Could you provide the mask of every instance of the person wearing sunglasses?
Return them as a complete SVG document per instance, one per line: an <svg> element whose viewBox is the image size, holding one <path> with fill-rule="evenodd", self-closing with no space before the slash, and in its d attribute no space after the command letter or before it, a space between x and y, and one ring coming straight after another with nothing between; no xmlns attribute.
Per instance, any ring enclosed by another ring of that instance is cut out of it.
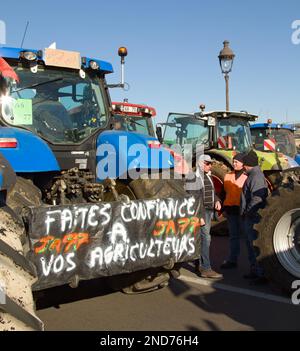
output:
<svg viewBox="0 0 300 351"><path fill-rule="evenodd" d="M215 190L211 175L212 160L210 156L204 154L199 157L197 164L196 176L202 184L203 201L204 207L204 212L203 216L205 223L200 229L201 242L200 255L200 259L196 261L195 269L197 274L204 278L219 279L223 277L223 275L213 270L211 266L210 259L210 249L211 237L210 232L211 226L211 222L214 215L214 210L219 211L221 208L221 203L215 192Z"/></svg>

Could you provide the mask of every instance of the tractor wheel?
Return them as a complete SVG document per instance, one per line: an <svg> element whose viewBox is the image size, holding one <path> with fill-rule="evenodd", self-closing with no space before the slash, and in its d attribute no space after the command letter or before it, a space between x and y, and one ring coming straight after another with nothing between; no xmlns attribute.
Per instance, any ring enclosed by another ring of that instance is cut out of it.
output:
<svg viewBox="0 0 300 351"><path fill-rule="evenodd" d="M116 184L115 189L118 195L126 195L131 200L135 200L136 198L135 194L133 192L126 182L123 182L119 180L116 180ZM110 202L115 201L115 199L112 191L108 191L104 193L104 201L106 202Z"/></svg>
<svg viewBox="0 0 300 351"><path fill-rule="evenodd" d="M184 189L184 184L182 180L178 179L145 179L139 178L141 179L134 180L129 183L129 187L132 191L137 199L153 199L164 198L173 197L171 198L181 197L187 195L186 191Z"/></svg>
<svg viewBox="0 0 300 351"><path fill-rule="evenodd" d="M116 184L115 189L119 195L123 194L128 196L130 200L143 199L152 199L174 197L181 197L186 195L184 188L183 181L175 179L148 179L138 178L140 179L133 180L129 182L128 181L116 180ZM113 201L115 200L112 192L108 191L110 192L105 193L104 201Z"/></svg>
<svg viewBox="0 0 300 351"><path fill-rule="evenodd" d="M173 270L170 272L159 267L157 268L147 269L142 271L138 271L133 273L124 274L116 276L109 277L108 283L113 290L117 291L121 291L126 294L130 295L137 294L148 293L162 288L168 286L169 281L171 276L179 276L179 274L175 275Z"/></svg>
<svg viewBox="0 0 300 351"><path fill-rule="evenodd" d="M211 173L212 173L212 177L215 189L217 195L220 196L223 190L224 184L224 179L226 174L232 170L232 169L227 166L226 164L221 161L215 160L213 160L212 168ZM228 230L227 223L226 219L223 217L217 221L213 221L212 223L212 227L211 231L213 235L220 236L227 236L228 234Z"/></svg>
<svg viewBox="0 0 300 351"><path fill-rule="evenodd" d="M23 247L21 240L24 234L24 225L8 206L2 206L0 209L0 297L0 331L5 330L9 331L18 330L22 331L27 330L43 330L43 324L36 315L31 286L36 281L34 269L25 258Z"/></svg>
<svg viewBox="0 0 300 351"><path fill-rule="evenodd" d="M127 184L123 183L119 180L117 182L116 189L121 195L120 191L121 189L123 194L129 196L130 200L139 199L152 199L174 197L180 197L186 195L186 194L182 180L170 179L144 179L140 178L132 181ZM174 268L173 265L169 267L162 267L161 269L149 270L142 272L136 272L130 275L130 279L134 278L134 282L130 281L129 285L120 289L127 294L136 294L150 292L167 286L169 281L170 277L179 276L179 267ZM116 282L112 281L111 285L116 290ZM125 275L122 280L119 280L119 284L122 281L122 285L124 286L124 280L126 277Z"/></svg>
<svg viewBox="0 0 300 351"><path fill-rule="evenodd" d="M294 184L293 188L280 188L270 195L268 199L268 203L266 207L260 211L261 220L255 227L258 233L258 236L255 245L259 251L258 260L264 269L266 277L288 293L292 290L292 282L297 279L300 280L300 185Z"/></svg>
<svg viewBox="0 0 300 351"><path fill-rule="evenodd" d="M133 284L122 289L122 292L129 295L146 293L154 291L168 286L170 278L170 275L166 272L159 272L155 274L150 274L145 278Z"/></svg>

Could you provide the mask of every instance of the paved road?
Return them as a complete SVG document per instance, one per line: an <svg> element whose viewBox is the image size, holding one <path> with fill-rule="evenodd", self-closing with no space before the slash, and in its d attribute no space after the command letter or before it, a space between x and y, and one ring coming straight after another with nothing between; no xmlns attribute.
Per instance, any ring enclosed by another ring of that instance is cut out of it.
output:
<svg viewBox="0 0 300 351"><path fill-rule="evenodd" d="M101 280L95 280L91 282L82 282L79 288L75 289L64 287L52 289L51 294L46 294L38 303L38 315L45 322L46 330L76 330L133 331L137 330L160 331L241 330L300 330L300 306L292 305L289 298L283 295L270 284L258 287L251 285L241 277L247 270L247 262L244 251L238 270L226 271L223 280L216 282L200 278L194 274L192 265L186 264L182 271L180 279L173 279L168 287L148 294L132 295L126 295L119 292L112 292L101 287ZM227 237L213 237L212 252L213 262L217 268L226 255Z"/></svg>

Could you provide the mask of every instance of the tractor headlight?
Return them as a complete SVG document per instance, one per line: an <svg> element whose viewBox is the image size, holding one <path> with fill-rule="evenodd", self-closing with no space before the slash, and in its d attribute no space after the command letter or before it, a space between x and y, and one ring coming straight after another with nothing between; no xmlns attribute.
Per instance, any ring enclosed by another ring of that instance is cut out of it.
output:
<svg viewBox="0 0 300 351"><path fill-rule="evenodd" d="M99 65L96 61L92 60L89 62L89 64L90 68L94 70L99 69Z"/></svg>
<svg viewBox="0 0 300 351"><path fill-rule="evenodd" d="M20 53L20 57L25 59L29 61L35 61L37 58L37 54L33 52L29 51L25 51Z"/></svg>

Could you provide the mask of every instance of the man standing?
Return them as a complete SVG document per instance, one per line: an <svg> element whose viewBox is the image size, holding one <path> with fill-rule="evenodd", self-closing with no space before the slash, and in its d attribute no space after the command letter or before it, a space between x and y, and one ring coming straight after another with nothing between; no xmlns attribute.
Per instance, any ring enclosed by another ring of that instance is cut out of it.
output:
<svg viewBox="0 0 300 351"><path fill-rule="evenodd" d="M222 274L220 274L212 270L210 262L210 247L211 237L210 233L211 223L212 217L213 219L214 210L221 210L221 204L218 198L215 193L213 182L211 178L211 172L212 160L210 156L205 154L200 156L199 160L197 165L196 176L201 182L203 190L204 217L205 225L201 227L200 232L201 240L201 244L200 259L198 264L196 264L196 272L200 274L204 278L208 278L217 279L222 278Z"/></svg>
<svg viewBox="0 0 300 351"><path fill-rule="evenodd" d="M238 152L233 158L233 168L234 170L226 174L224 180L224 185L225 199L223 205L224 211L226 215L228 225L230 246L230 252L227 260L221 265L221 269L229 269L236 268L238 259L240 252L240 239L242 231L242 223L240 215L240 202L242 189L247 177L244 170L244 166L243 159L244 155Z"/></svg>
<svg viewBox="0 0 300 351"><path fill-rule="evenodd" d="M265 280L262 267L259 266L256 259L257 254L253 245L254 240L257 238L257 233L254 228L254 225L259 222L259 217L258 210L265 206L268 193L267 184L263 173L258 165L258 158L255 152L252 149L243 159L245 171L249 175L243 187L241 198L241 203L240 212L243 221L246 238L246 242L248 253L248 257L250 264L250 273L245 275L244 278L249 279L255 279L257 283L264 282Z"/></svg>

